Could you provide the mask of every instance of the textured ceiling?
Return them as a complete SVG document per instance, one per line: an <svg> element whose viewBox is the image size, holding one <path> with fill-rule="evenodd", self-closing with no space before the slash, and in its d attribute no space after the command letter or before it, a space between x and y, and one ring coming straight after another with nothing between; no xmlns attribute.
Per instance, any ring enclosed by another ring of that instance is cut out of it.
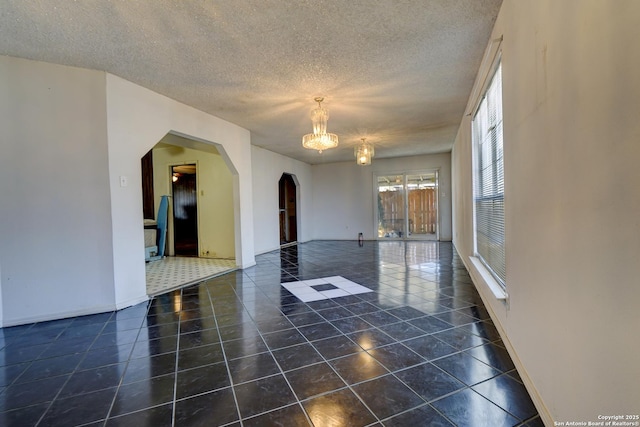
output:
<svg viewBox="0 0 640 427"><path fill-rule="evenodd" d="M489 35L502 0L174 0L1 0L0 5L0 54L106 71L250 130L253 144L312 164L353 160L353 147L363 136L375 145L377 158L450 151ZM311 132L310 114L315 96L325 96L324 106L329 112L328 131L339 135L340 147L319 153L301 148L301 135Z"/></svg>

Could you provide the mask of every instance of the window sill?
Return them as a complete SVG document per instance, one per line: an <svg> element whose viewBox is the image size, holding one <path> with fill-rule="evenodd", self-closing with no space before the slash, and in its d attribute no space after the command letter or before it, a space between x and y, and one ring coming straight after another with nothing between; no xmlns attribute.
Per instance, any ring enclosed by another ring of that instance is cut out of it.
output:
<svg viewBox="0 0 640 427"><path fill-rule="evenodd" d="M471 256L469 258L474 268L481 277L484 282L494 295L496 299L505 301L506 302L508 298L508 295L505 289L496 281L492 275L478 258Z"/></svg>

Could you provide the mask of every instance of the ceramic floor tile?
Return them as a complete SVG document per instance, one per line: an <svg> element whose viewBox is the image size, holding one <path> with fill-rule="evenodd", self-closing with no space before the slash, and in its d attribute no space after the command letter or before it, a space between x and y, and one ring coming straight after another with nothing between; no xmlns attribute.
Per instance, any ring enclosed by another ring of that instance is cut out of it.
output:
<svg viewBox="0 0 640 427"><path fill-rule="evenodd" d="M342 380L327 363L319 363L317 364L301 368L287 372L285 375L299 400L303 400L317 395L345 387L346 385Z"/></svg>
<svg viewBox="0 0 640 427"><path fill-rule="evenodd" d="M457 426L463 427L492 426L513 426L517 424L518 420L496 405L470 389L466 389L432 403L435 408Z"/></svg>
<svg viewBox="0 0 640 427"><path fill-rule="evenodd" d="M379 427L413 425L467 425L476 420L482 425L505 425L540 426L541 422L488 313L450 242L368 242L361 247L351 242L321 241L295 245L256 256L256 266L211 277L206 260L173 260L176 268L163 272L172 290L163 291L145 302L117 311L0 329L0 425L36 425L79 424L88 427L143 425L166 426L202 426L335 425ZM161 268L160 263L149 263L147 269Z"/></svg>
<svg viewBox="0 0 640 427"><path fill-rule="evenodd" d="M383 419L416 407L423 405L424 401L413 391L392 375L388 375L358 384L352 387L355 392L373 412L379 419Z"/></svg>
<svg viewBox="0 0 640 427"><path fill-rule="evenodd" d="M339 426L360 427L369 425L376 421L376 418L362 403L355 394L348 389L343 389L304 401L303 406L314 425L319 426Z"/></svg>

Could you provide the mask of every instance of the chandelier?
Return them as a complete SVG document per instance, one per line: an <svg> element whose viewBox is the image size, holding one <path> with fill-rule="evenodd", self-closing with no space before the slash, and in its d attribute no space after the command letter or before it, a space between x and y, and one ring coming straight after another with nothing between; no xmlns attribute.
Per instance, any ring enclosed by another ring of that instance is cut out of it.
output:
<svg viewBox="0 0 640 427"><path fill-rule="evenodd" d="M302 139L302 144L304 148L317 150L320 154L324 150L337 147L338 145L338 138L337 134L327 133L327 124L329 116L327 110L321 107L321 102L325 99L321 97L317 97L314 99L318 104L318 108L312 110L311 115L313 126L313 133L304 135Z"/></svg>
<svg viewBox="0 0 640 427"><path fill-rule="evenodd" d="M374 148L372 144L365 142L366 138L361 138L362 143L355 147L354 152L356 159L357 165L371 165L371 160L374 155Z"/></svg>

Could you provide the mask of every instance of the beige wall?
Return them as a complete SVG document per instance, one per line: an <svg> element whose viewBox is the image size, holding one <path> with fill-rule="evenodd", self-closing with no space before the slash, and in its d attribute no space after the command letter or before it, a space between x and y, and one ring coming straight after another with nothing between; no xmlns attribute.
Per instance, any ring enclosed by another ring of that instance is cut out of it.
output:
<svg viewBox="0 0 640 427"><path fill-rule="evenodd" d="M115 306L111 218L109 194L109 173L107 160L107 126L105 88L106 74L101 72L0 56L0 302L0 326L5 326L110 310Z"/></svg>
<svg viewBox="0 0 640 427"><path fill-rule="evenodd" d="M312 178L310 165L252 145L253 192L255 249L257 254L279 249L280 245L279 222L279 181L283 173L291 174L295 177L297 184L296 190L297 196L297 216L298 224L297 235L299 243L311 240L311 230L313 222L312 195Z"/></svg>
<svg viewBox="0 0 640 427"><path fill-rule="evenodd" d="M235 258L234 231L233 185L232 175L225 163L224 159L218 154L177 146L172 147L154 148L153 153L153 159L155 210L158 211L161 195L171 195L170 185L171 181L170 169L172 165L185 164L197 164L197 190L198 248L200 257L207 258ZM173 246L169 237L169 248ZM173 217L169 212L169 219Z"/></svg>
<svg viewBox="0 0 640 427"><path fill-rule="evenodd" d="M640 340L640 283L638 265L640 250L640 54L637 43L640 38L640 2L633 0L535 0L523 1L505 0L492 37L503 36L502 49L503 79L507 287L509 298L507 305L495 299L472 267L471 272L497 322L546 423L572 421L598 421L598 415L637 414L640 410ZM452 156L454 191L454 243L466 263L473 250L472 219L470 117L463 118ZM485 64L477 76L481 81L487 72Z"/></svg>
<svg viewBox="0 0 640 427"><path fill-rule="evenodd" d="M451 161L450 153L386 159L374 158L370 166L357 166L356 161L315 165L311 167L313 176L313 239L357 240L358 233L362 232L365 239L377 239L377 226L375 219L377 205L375 201L376 189L373 177L377 175L396 174L429 170L437 170L439 177L439 201L438 205L439 221L439 239L445 241L451 240Z"/></svg>

